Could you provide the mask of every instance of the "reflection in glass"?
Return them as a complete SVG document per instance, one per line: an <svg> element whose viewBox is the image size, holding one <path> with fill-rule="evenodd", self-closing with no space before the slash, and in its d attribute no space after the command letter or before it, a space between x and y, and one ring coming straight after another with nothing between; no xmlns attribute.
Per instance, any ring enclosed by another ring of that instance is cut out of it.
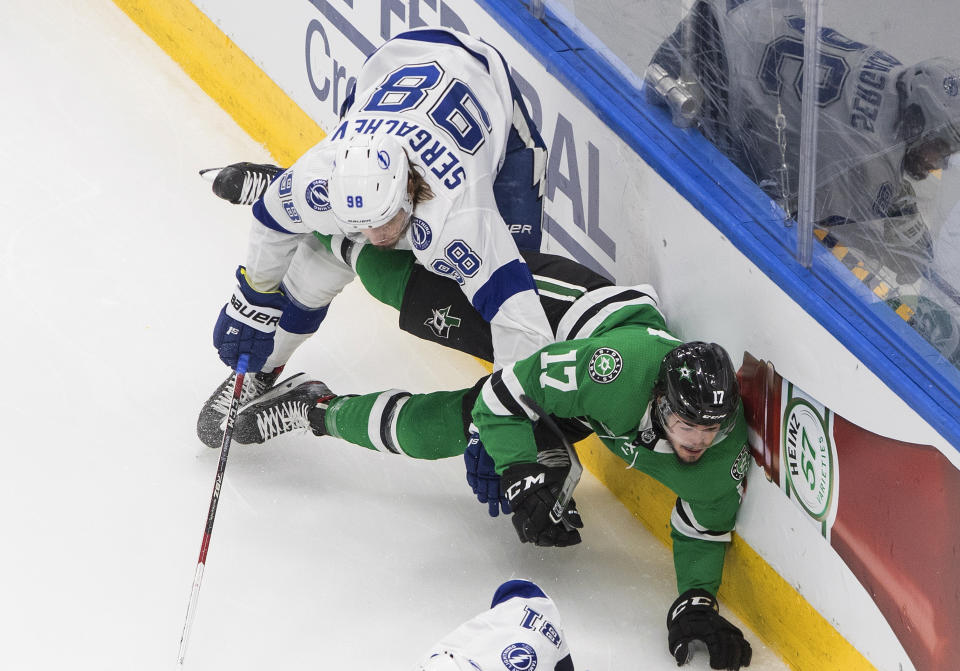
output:
<svg viewBox="0 0 960 671"><path fill-rule="evenodd" d="M816 235L855 276L955 364L960 364L960 293L956 276L958 233L952 233L960 218L950 220L930 205L950 206L934 195L948 183L943 174L951 154L960 150L960 61L933 53L908 66L886 48L859 40L855 33L860 24L830 26L826 18L818 34L819 53L816 108L818 116L814 217ZM791 216L797 214L805 19L800 0L703 0L695 4L653 54L645 74L647 99L670 108L677 125L693 125Z"/></svg>

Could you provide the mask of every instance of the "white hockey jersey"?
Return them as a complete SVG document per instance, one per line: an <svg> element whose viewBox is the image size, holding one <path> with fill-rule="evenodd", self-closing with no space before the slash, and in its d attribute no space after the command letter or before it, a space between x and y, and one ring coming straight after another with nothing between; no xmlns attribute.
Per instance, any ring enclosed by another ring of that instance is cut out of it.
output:
<svg viewBox="0 0 960 671"><path fill-rule="evenodd" d="M423 173L434 197L415 206L409 227L399 247L411 250L425 267L456 282L491 327L497 365L519 360L552 341L551 330L536 293L534 282L497 207L492 186L504 158L508 135L514 122L515 108L505 64L497 51L476 38L446 30L431 28L405 32L390 40L368 58L358 77L353 103L333 132L310 150L273 182L253 211L261 226L253 233L246 271L258 290L278 287L291 261L299 237L310 233L341 234L326 193L338 142L357 134L393 134L401 140L413 164ZM332 258L324 258L327 268L312 267L309 282L327 285L327 291L304 291L329 302L350 278ZM321 307L294 294L293 298L312 308ZM351 239L364 244L365 238L354 233Z"/></svg>
<svg viewBox="0 0 960 671"><path fill-rule="evenodd" d="M802 0L702 0L692 9L695 73L705 87L707 109L701 124L705 136L792 214L796 214L799 174L804 8ZM899 100L895 84L904 64L882 49L850 39L831 27L821 27L819 34L820 64L817 97L818 130L815 221L827 224L868 221L895 214L912 191L905 185L900 167L906 147L899 137ZM681 32L679 27L653 58L674 74L679 70ZM777 114L782 113L782 130L777 127ZM788 167L785 173L779 169L784 162Z"/></svg>
<svg viewBox="0 0 960 671"><path fill-rule="evenodd" d="M574 671L573 663L555 604L536 584L525 580L511 580L500 586L494 595L491 608L461 625L438 642L413 670L431 669L433 658L446 653L454 653L468 662L469 668L478 671Z"/></svg>

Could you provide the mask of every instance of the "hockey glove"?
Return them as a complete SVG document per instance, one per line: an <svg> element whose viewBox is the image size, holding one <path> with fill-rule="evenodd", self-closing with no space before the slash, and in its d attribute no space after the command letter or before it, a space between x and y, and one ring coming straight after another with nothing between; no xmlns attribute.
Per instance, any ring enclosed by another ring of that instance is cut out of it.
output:
<svg viewBox="0 0 960 671"><path fill-rule="evenodd" d="M572 499L562 515L573 528L568 531L563 525L552 520L550 514L560 492L568 468L548 467L535 463L524 463L510 466L503 473L501 479L502 490L513 512L512 522L522 542L532 542L539 546L555 546L562 547L576 544L582 541L578 529L584 527L581 518Z"/></svg>
<svg viewBox="0 0 960 671"><path fill-rule="evenodd" d="M505 496L501 495L501 477L496 473L494 462L485 449L477 433L471 433L464 455L467 481L480 502L488 504L488 512L491 517L497 517L501 511L505 514L511 513L510 505Z"/></svg>
<svg viewBox="0 0 960 671"><path fill-rule="evenodd" d="M222 361L234 369L241 354L249 354L248 371L260 371L273 349L276 328L288 300L280 290L261 294L248 285L243 266L239 266L236 274L238 285L228 303L222 308L214 328L213 342Z"/></svg>
<svg viewBox="0 0 960 671"><path fill-rule="evenodd" d="M667 620L669 649L680 667L692 658L690 643L695 640L700 640L705 644L709 652L711 668L735 671L750 664L752 653L751 645L743 636L741 631L720 615L716 599L704 589L690 589L680 595L670 608Z"/></svg>

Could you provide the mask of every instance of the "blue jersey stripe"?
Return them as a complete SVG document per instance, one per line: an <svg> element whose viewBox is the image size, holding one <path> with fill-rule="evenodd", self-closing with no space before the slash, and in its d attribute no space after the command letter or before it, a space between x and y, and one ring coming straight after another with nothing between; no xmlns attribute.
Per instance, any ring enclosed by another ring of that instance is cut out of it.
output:
<svg viewBox="0 0 960 671"><path fill-rule="evenodd" d="M546 598L545 594L535 583L525 580L511 580L502 584L495 593L491 604L491 608L512 598L518 597L523 598Z"/></svg>
<svg viewBox="0 0 960 671"><path fill-rule="evenodd" d="M270 214L264 204L262 198L254 203L252 210L255 218L258 222L270 229L283 233L290 234L295 233L282 227Z"/></svg>
<svg viewBox="0 0 960 671"><path fill-rule="evenodd" d="M490 322L505 301L514 295L527 290L536 290L534 281L527 265L519 260L514 260L497 269L480 289L474 295L472 301L473 306L481 315L485 321Z"/></svg>
<svg viewBox="0 0 960 671"><path fill-rule="evenodd" d="M483 64L489 74L490 67L487 58L481 54L468 48L453 34L444 30L434 29L412 31L404 32L397 35L391 39L403 39L433 43L445 44L460 47L466 51Z"/></svg>

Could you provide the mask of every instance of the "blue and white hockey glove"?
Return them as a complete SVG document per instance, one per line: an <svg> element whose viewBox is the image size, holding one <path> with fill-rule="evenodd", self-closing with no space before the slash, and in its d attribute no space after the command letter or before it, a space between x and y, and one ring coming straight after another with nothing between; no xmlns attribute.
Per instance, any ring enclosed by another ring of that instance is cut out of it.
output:
<svg viewBox="0 0 960 671"><path fill-rule="evenodd" d="M478 434L475 432L470 435L464 455L467 481L480 502L488 504L488 512L491 517L497 517L501 511L508 515L511 511L508 500L501 493L501 485L500 476L496 473L494 463L481 442Z"/></svg>
<svg viewBox="0 0 960 671"><path fill-rule="evenodd" d="M280 290L262 293L251 288L245 276L245 267L239 266L236 274L238 285L229 301L221 310L214 328L213 342L222 361L231 368L235 368L241 354L249 354L248 371L260 371L274 348L274 335L281 316L288 300Z"/></svg>

